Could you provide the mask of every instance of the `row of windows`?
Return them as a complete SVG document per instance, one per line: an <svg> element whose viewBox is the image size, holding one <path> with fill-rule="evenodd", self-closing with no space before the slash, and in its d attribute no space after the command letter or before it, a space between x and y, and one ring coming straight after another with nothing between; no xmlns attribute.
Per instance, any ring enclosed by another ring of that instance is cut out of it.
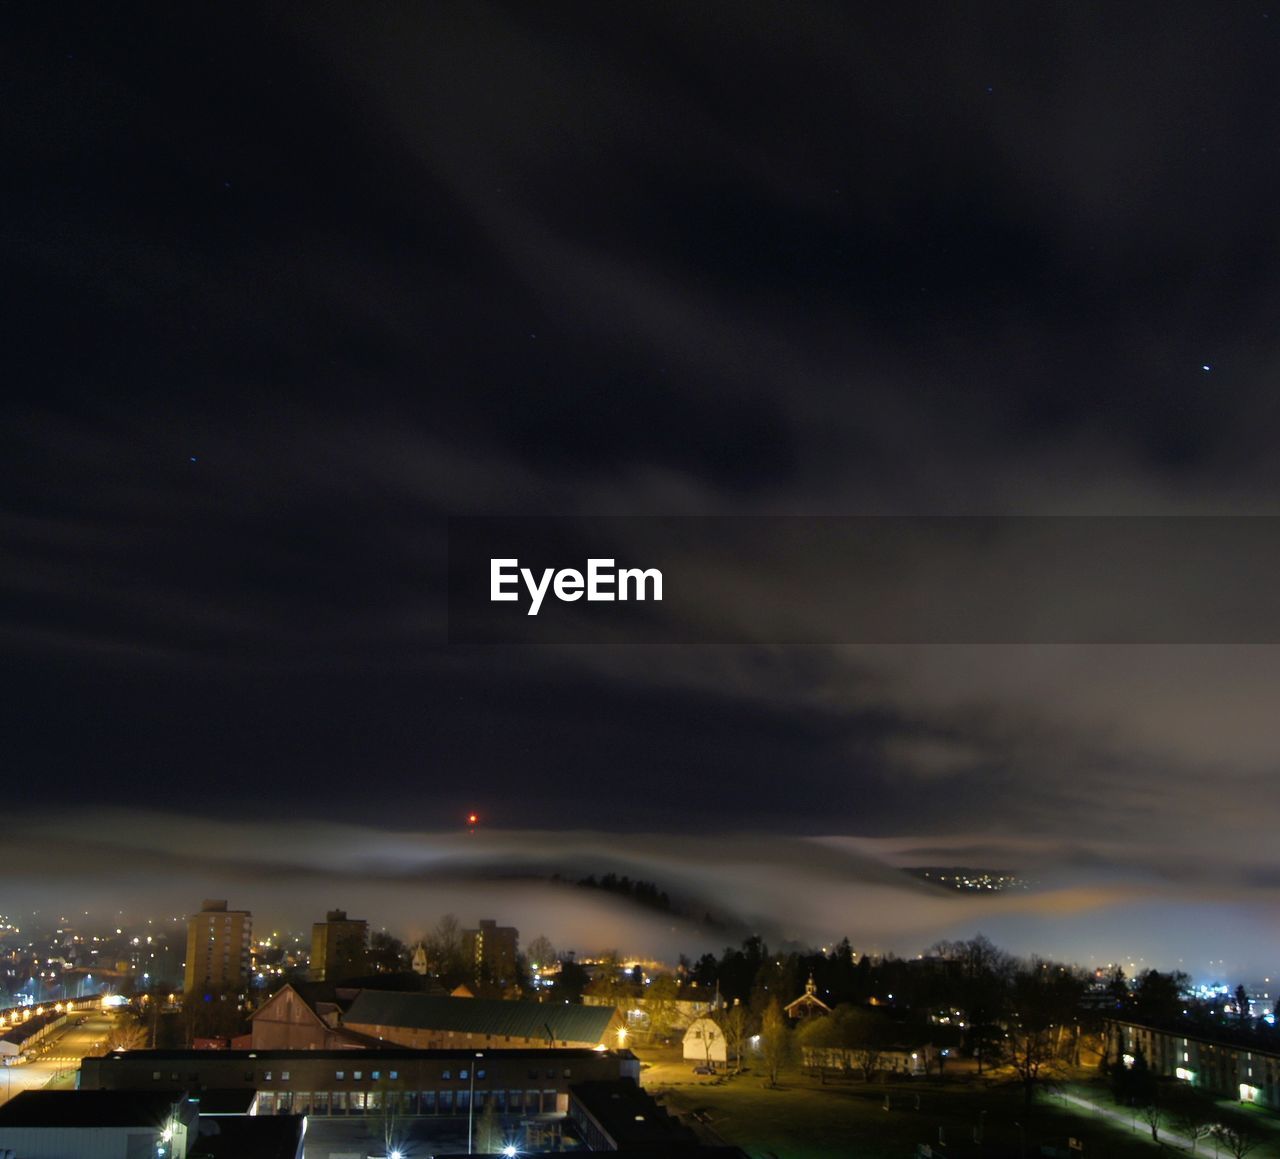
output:
<svg viewBox="0 0 1280 1159"><path fill-rule="evenodd" d="M448 1089L404 1092L357 1091L279 1092L259 1092L257 1111L261 1114L293 1114L330 1115L364 1114L393 1108L406 1115L444 1115L467 1114L471 1108L469 1091ZM558 1092L553 1089L476 1091L474 1111L481 1114L490 1104L498 1114L535 1114L556 1112Z"/></svg>
<svg viewBox="0 0 1280 1159"><path fill-rule="evenodd" d="M273 1082L276 1072L271 1069L259 1072L257 1082ZM474 1077L477 1082L487 1081L487 1070L476 1068ZM371 1070L368 1075L371 1081L377 1082L382 1080L383 1070ZM464 1067L458 1071L458 1081L468 1081L471 1077L470 1071ZM352 1081L363 1081L366 1073L362 1070L352 1070L351 1075ZM443 1069L440 1075L440 1081L453 1081L452 1069ZM399 1079L399 1070L390 1070L386 1072L387 1080L393 1082ZM279 1081L289 1082L291 1075L289 1070L280 1070L278 1074ZM344 1070L335 1070L334 1081L345 1081L348 1073ZM541 1077L541 1072L535 1068L528 1071L528 1078L534 1082ZM243 1080L249 1084L255 1082L254 1071L246 1071ZM549 1068L546 1072L546 1078L551 1081L557 1077L557 1068ZM161 1081L163 1072L153 1070L152 1081ZM179 1072L171 1072L168 1079L176 1083L180 1080ZM571 1068L563 1068L562 1077L569 1080L572 1076ZM199 1075L190 1075L190 1081L198 1083Z"/></svg>

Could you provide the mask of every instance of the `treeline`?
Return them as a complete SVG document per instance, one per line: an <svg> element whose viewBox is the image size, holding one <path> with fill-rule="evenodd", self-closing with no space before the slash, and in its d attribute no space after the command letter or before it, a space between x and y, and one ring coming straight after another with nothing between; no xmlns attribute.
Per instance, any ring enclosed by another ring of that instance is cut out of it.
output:
<svg viewBox="0 0 1280 1159"><path fill-rule="evenodd" d="M632 880L626 875L620 876L610 872L598 878L593 874L577 881L576 885L581 888L600 890L624 897L644 907L664 913L672 913L672 905L668 894L652 882L638 879Z"/></svg>

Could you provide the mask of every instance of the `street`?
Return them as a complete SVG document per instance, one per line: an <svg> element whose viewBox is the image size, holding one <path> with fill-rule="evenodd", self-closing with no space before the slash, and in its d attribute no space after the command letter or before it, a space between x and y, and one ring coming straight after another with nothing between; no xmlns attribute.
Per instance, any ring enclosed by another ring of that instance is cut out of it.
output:
<svg viewBox="0 0 1280 1159"><path fill-rule="evenodd" d="M83 1057L101 1052L108 1047L112 1023L111 1017L100 1012L91 1012L80 1023L80 1014L61 1031L35 1049L33 1061L0 1068L0 1105L22 1090L41 1088L56 1080L63 1080L58 1085L73 1086L75 1074Z"/></svg>

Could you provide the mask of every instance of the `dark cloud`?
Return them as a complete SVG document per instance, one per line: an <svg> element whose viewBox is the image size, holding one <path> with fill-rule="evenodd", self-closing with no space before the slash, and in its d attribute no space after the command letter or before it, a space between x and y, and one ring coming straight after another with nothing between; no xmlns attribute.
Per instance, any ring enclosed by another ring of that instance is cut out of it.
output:
<svg viewBox="0 0 1280 1159"><path fill-rule="evenodd" d="M1228 897L1275 821L1274 648L880 647L807 646L467 649L445 645L445 519L456 514L1275 514L1275 316L1280 294L1274 227L1274 27L1264 12L1179 5L875 9L808 3L725 8L501 5L171 14L139 24L115 12L25 13L3 47L9 168L0 223L11 278L3 332L5 371L0 643L15 679L4 703L4 772L12 810L125 801L195 817L343 817L372 827L440 831L475 804L501 825L567 830L916 836L929 849L1037 860L1045 846L1106 839L1090 856L1116 865L1135 841L1162 873L1185 856ZM1036 912L1093 952L1173 894L1140 908L1147 878L1105 903L1082 892L1004 909L1028 946ZM830 609L791 588L741 575L709 578L706 607L815 626ZM876 927L884 898L813 894L906 948L953 918L922 910L916 924ZM85 843L64 878L121 854ZM201 897L208 865L184 862L182 887ZM238 879L265 889L274 871L248 858ZM1169 939L1139 952L1186 956Z"/></svg>

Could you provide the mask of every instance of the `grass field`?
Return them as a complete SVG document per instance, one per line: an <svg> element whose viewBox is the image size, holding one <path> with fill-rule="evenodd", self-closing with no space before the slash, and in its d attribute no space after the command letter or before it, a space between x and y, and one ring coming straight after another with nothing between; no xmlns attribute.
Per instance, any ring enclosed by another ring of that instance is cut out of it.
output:
<svg viewBox="0 0 1280 1159"><path fill-rule="evenodd" d="M1029 1159L1038 1159L1042 1143L1065 1147L1068 1136L1082 1142L1081 1159L1149 1159L1173 1149L1153 1143L1141 1118L1135 1130L1062 1105L1050 1095L1042 1095L1026 1114L1019 1089L975 1079L954 1081L920 1080L892 1084L851 1082L823 1085L801 1074L785 1075L778 1089L767 1089L758 1074L747 1073L708 1085L671 1085L660 1092L673 1112L696 1112L722 1140L739 1146L755 1159L822 1159L855 1156L870 1159L912 1157L919 1143L938 1144L940 1127L945 1141L955 1147L970 1145L981 1119L985 1153L1015 1159L1025 1152ZM1253 1151L1248 1159L1272 1159L1280 1153L1272 1143ZM1206 1159L1215 1154L1212 1142L1202 1141L1198 1153Z"/></svg>

